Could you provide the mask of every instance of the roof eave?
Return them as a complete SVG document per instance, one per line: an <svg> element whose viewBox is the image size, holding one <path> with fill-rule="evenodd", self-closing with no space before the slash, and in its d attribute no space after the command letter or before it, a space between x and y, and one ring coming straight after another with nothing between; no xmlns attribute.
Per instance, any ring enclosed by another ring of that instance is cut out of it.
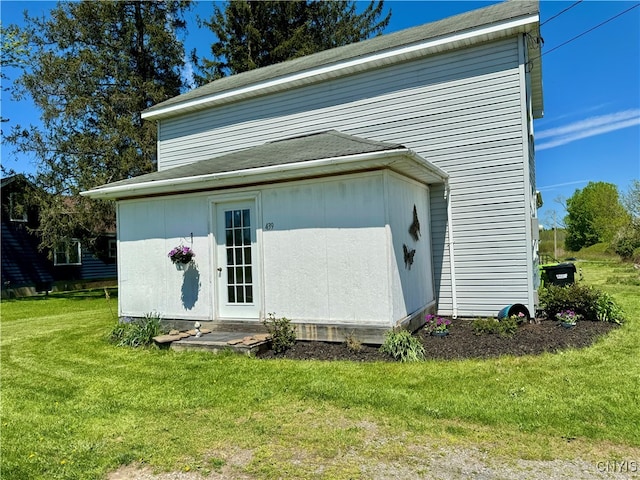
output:
<svg viewBox="0 0 640 480"><path fill-rule="evenodd" d="M535 13L503 21L469 30L435 38L374 53L308 69L250 84L237 88L186 100L163 107L159 105L148 109L142 112L142 119L158 120L219 105L286 90L386 66L396 63L405 62L429 55L457 49L509 37L539 29L539 15Z"/></svg>
<svg viewBox="0 0 640 480"><path fill-rule="evenodd" d="M236 187L248 184L273 182L281 180L295 180L324 175L338 175L364 169L373 169L390 168L424 184L444 183L449 176L442 170L408 149L398 149L300 162L219 173L115 186L106 186L82 192L81 195L96 199L114 200L191 192L198 190Z"/></svg>

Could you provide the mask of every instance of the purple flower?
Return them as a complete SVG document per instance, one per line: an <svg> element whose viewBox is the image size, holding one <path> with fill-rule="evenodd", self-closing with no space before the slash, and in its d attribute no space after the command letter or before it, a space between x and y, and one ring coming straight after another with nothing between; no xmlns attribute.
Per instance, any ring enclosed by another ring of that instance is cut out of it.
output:
<svg viewBox="0 0 640 480"><path fill-rule="evenodd" d="M192 261L193 257L195 257L195 254L191 248L181 245L179 245L171 250L168 254L168 258L169 257L173 263L181 263L186 264Z"/></svg>
<svg viewBox="0 0 640 480"><path fill-rule="evenodd" d="M440 331L444 331L448 329L446 328L452 324L451 320L447 318L440 317L432 314L425 315L425 329L429 332Z"/></svg>
<svg viewBox="0 0 640 480"><path fill-rule="evenodd" d="M574 311L570 309L568 309L558 313L555 315L556 319L562 322L569 323L574 323L582 317Z"/></svg>

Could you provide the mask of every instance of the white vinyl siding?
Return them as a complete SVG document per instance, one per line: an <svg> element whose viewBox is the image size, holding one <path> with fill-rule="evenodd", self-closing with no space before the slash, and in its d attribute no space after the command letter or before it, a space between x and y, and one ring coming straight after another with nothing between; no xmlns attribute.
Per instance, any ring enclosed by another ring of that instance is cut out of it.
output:
<svg viewBox="0 0 640 480"><path fill-rule="evenodd" d="M519 125L503 123L510 116L520 114L516 42L512 40L408 63L237 103L165 120L160 123L159 154L159 170L212 157L242 148L259 145L270 141L333 128L363 135L383 133L390 138L400 137L408 143L425 141L424 125L428 123L434 142L441 143L440 148L449 148L444 140L452 126L462 130L456 134L468 134L475 138L481 131L489 140L505 125L519 137ZM456 142L462 149L465 142ZM476 131L468 130L475 125Z"/></svg>
<svg viewBox="0 0 640 480"><path fill-rule="evenodd" d="M351 76L161 121L159 128L159 170L202 160L275 140L331 129L358 136L405 145L450 175L453 226L448 225L443 186L433 186L431 193L434 275L440 314L451 314L453 310L450 274L448 232L453 229L456 266L458 314L462 316L496 315L496 307L516 303L530 304L531 278L527 266L532 247L526 241L525 224L531 217L525 194L533 167L525 169L523 155L528 139L523 138L523 99L517 37Z"/></svg>

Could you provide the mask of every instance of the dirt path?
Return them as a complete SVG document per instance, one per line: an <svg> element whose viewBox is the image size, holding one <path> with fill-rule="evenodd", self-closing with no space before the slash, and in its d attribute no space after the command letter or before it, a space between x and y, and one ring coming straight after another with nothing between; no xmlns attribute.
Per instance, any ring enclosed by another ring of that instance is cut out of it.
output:
<svg viewBox="0 0 640 480"><path fill-rule="evenodd" d="M360 476L351 478L359 478L369 480L421 479L440 480L590 480L613 479L617 480L640 479L640 459L628 459L624 462L612 460L597 462L589 462L582 460L509 460L493 458L490 454L477 448L456 448L433 452L429 456L410 454L402 462L384 463L373 463L369 460L360 466ZM261 478L241 473L243 469L251 460L251 453L244 451L227 457L225 465L218 470L204 475L198 472L171 472L154 474L150 468L133 466L122 467L108 476L108 480L219 480L223 479L254 480ZM323 475L324 466L317 465L314 478L335 478L335 473Z"/></svg>

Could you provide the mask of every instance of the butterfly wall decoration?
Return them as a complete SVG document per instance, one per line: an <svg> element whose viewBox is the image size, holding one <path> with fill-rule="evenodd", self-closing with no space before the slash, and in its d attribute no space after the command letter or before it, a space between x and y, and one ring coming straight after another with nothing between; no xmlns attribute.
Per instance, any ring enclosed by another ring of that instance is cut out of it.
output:
<svg viewBox="0 0 640 480"><path fill-rule="evenodd" d="M415 205L414 203L413 212L413 221L410 226L409 228L409 232L414 241L418 241L421 233L420 232L420 223L418 217L417 210Z"/></svg>
<svg viewBox="0 0 640 480"><path fill-rule="evenodd" d="M406 268L410 270L412 265L414 261L415 249L411 249L406 246L406 244L403 244L404 257L405 267Z"/></svg>

